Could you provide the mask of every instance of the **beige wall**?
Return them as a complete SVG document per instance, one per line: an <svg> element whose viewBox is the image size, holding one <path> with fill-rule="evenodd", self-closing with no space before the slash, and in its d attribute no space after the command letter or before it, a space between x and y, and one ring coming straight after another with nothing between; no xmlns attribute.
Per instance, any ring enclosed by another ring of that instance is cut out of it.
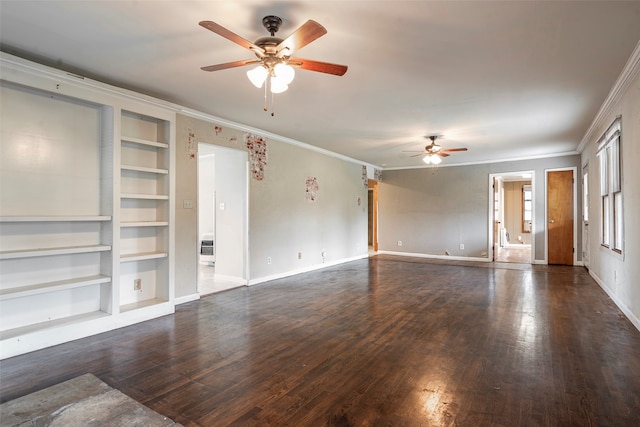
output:
<svg viewBox="0 0 640 427"><path fill-rule="evenodd" d="M547 169L573 168L580 169L580 155L569 155L548 158L475 165L401 170L384 170L379 195L379 238L381 251L402 252L431 256L443 256L448 252L450 256L488 258L490 196L489 189L489 175L532 170L534 174L534 231L532 238L535 242L534 260L543 264L546 260L545 183ZM577 261L581 262L581 234L576 227ZM576 182L576 196L579 201L581 186L578 178ZM582 217L580 203L576 205L576 219ZM458 248L464 243L464 251ZM398 247L399 239L404 244Z"/></svg>
<svg viewBox="0 0 640 427"><path fill-rule="evenodd" d="M636 48L636 61L628 85L608 107L587 139L582 156L582 165L588 165L589 175L589 235L588 240L589 272L640 330L640 245L640 168L636 166L640 161L640 48ZM601 214L600 199L599 163L596 155L597 141L618 115L621 115L621 155L624 233L623 254L616 254L600 245Z"/></svg>
<svg viewBox="0 0 640 427"><path fill-rule="evenodd" d="M263 181L249 177L248 247L247 279L253 283L317 268L367 255L367 180L363 178L362 164L328 155L306 147L283 142L271 136L267 140L267 159ZM198 236L197 231L197 159L191 157L190 140L196 151L198 141L246 151L245 131L223 125L216 129L217 124L210 121L178 114L176 125L176 170L176 298L185 298L196 293ZM317 199L312 203L305 198L306 177L315 177L319 186ZM183 209L183 200L193 200L193 209Z"/></svg>

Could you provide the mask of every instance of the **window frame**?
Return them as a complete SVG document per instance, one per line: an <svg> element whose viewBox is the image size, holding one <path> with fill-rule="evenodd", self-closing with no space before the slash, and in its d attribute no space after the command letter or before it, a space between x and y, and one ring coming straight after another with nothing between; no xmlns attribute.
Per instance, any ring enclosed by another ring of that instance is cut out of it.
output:
<svg viewBox="0 0 640 427"><path fill-rule="evenodd" d="M621 116L617 116L609 127L597 142L598 147L596 154L599 159L600 189L600 246L604 249L622 255L624 251L624 201L622 179L621 132L622 134Z"/></svg>

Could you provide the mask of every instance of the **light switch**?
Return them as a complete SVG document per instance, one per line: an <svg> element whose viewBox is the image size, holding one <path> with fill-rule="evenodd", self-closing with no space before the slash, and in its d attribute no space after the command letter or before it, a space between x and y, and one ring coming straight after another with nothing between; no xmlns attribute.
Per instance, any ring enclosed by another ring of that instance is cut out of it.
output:
<svg viewBox="0 0 640 427"><path fill-rule="evenodd" d="M183 200L183 208L186 209L191 209L193 208L193 204L192 200Z"/></svg>
<svg viewBox="0 0 640 427"><path fill-rule="evenodd" d="M225 210L225 204L226 203L222 202L220 203L219 204L219 209L221 210Z"/></svg>

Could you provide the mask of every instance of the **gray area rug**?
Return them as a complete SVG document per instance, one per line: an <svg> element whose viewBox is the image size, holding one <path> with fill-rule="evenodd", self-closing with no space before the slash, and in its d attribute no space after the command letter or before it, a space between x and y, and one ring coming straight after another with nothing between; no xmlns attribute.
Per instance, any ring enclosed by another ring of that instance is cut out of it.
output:
<svg viewBox="0 0 640 427"><path fill-rule="evenodd" d="M63 427L87 426L160 427L180 425L154 411L106 384L91 374L86 374L14 400L0 404L0 426L39 426Z"/></svg>

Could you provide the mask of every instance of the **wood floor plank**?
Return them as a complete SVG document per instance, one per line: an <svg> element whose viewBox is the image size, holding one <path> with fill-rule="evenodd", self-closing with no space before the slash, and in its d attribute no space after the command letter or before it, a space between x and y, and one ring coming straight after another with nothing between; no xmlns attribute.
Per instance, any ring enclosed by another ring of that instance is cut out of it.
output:
<svg viewBox="0 0 640 427"><path fill-rule="evenodd" d="M380 255L251 287L233 289L178 306L175 314L0 362L0 400L4 402L88 372L151 408L186 426L388 426L640 425L640 334L581 267L454 262Z"/></svg>

